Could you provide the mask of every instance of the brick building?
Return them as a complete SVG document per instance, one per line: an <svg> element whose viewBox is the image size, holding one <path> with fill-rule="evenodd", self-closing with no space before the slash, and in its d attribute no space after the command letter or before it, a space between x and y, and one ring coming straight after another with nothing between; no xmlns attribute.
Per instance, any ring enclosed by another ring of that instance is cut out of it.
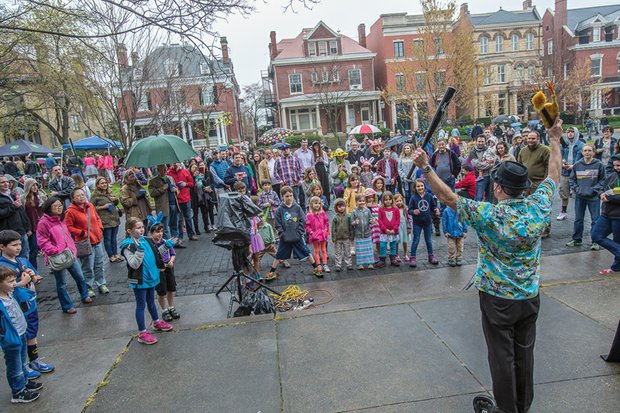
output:
<svg viewBox="0 0 620 413"><path fill-rule="evenodd" d="M500 115L518 115L525 121L528 117L529 100L531 93L530 82L538 81L541 71L541 17L530 0L525 0L522 10L511 11L500 9L494 12L475 14L469 14L466 2L461 7L460 16L468 15L473 28L473 40L477 54L477 68L480 85L476 91L476 117L494 117Z"/></svg>
<svg viewBox="0 0 620 413"><path fill-rule="evenodd" d="M270 65L263 79L272 93L267 99L274 101L276 112L275 124L295 131L324 134L346 132L356 125L363 123L381 123L380 92L375 89L374 62L375 54L365 47L365 31L362 24L359 42L332 30L320 20L314 28L305 28L296 37L277 40L275 31L270 32Z"/></svg>
<svg viewBox="0 0 620 413"><path fill-rule="evenodd" d="M381 14L379 18L371 27L367 39L368 48L377 54L375 69L376 86L385 92L384 116L386 125L392 129L404 131L426 127L429 115L430 94L443 95L446 66L443 39L433 39L438 52L434 55L429 54L425 64L419 62L419 52L414 48L421 47L420 51L424 52L424 32L425 20L423 15L410 15L406 13ZM424 65L434 67L433 73L427 73ZM454 105L448 108L450 117L454 117ZM429 90L427 86L430 82L434 90ZM447 31L446 36L451 35ZM426 79L430 75L432 79Z"/></svg>
<svg viewBox="0 0 620 413"><path fill-rule="evenodd" d="M549 77L565 79L573 68L580 62L590 62L590 74L595 84L589 88L590 96L584 109L589 110L590 115L599 117L605 114L620 114L620 4L574 9L567 9L567 0L555 0L554 10L547 9L542 18L543 58L544 73Z"/></svg>
<svg viewBox="0 0 620 413"><path fill-rule="evenodd" d="M180 136L195 147L223 145L232 142L240 142L241 124L239 97L240 90L235 77L233 65L229 55L227 38L223 36L220 40L222 54L221 58L208 58L192 45L169 44L157 48L140 60L136 54L132 53L132 65L129 65L127 52L123 46L117 51L119 63L124 70L126 89L122 92L128 109L126 114L122 113L123 118L131 117L136 138L164 133Z"/></svg>

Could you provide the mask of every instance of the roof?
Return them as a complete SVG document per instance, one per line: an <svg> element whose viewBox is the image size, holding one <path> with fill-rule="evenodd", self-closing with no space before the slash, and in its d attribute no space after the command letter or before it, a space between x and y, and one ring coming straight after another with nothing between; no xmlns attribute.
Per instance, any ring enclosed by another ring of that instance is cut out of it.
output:
<svg viewBox="0 0 620 413"><path fill-rule="evenodd" d="M317 27L312 28L304 28L295 38L283 39L278 42L277 45L278 54L275 60L299 58L305 58L306 56L304 52L304 40L310 35L316 31ZM373 53L368 49L363 47L356 41L342 34L337 33L341 43L341 55L368 53ZM336 33L321 21L319 24L323 24L329 32Z"/></svg>
<svg viewBox="0 0 620 413"><path fill-rule="evenodd" d="M220 59L215 59L211 58L207 55L203 55L199 49L192 45L169 44L160 46L153 50L151 53L141 60L137 67L141 68L148 62L148 79L155 79L166 78L169 74L165 72L170 69L167 63L172 63L176 68L178 64L182 66L180 77L191 77L204 76L200 69L201 63L207 62L212 72L208 75L223 76L229 76L234 74L232 61L224 62ZM135 66L130 68L130 71L136 68Z"/></svg>
<svg viewBox="0 0 620 413"><path fill-rule="evenodd" d="M616 5L600 6L575 9L567 9L567 26L573 31L580 30L593 21L596 16L601 15L605 20L612 21L620 14L620 4Z"/></svg>
<svg viewBox="0 0 620 413"><path fill-rule="evenodd" d="M539 22L541 19L535 8L527 10L510 11L504 10L500 8L498 11L489 13L476 14L472 14L469 16L471 21L474 26L491 25L517 23Z"/></svg>

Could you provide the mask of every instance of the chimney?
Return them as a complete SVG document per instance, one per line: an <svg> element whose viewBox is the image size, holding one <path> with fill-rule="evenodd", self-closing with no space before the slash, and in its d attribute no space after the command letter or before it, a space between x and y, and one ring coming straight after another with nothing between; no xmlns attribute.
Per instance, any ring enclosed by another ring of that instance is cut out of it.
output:
<svg viewBox="0 0 620 413"><path fill-rule="evenodd" d="M362 47L366 47L366 41L365 24L363 23L358 25L358 42Z"/></svg>
<svg viewBox="0 0 620 413"><path fill-rule="evenodd" d="M227 38L225 37L220 37L220 41L222 54L222 59L223 63L228 63L229 61L229 54Z"/></svg>
<svg viewBox="0 0 620 413"><path fill-rule="evenodd" d="M460 10L459 17L464 17L469 14L468 5L468 3L462 3L460 7Z"/></svg>
<svg viewBox="0 0 620 413"><path fill-rule="evenodd" d="M133 66L137 66L139 63L139 55L137 51L133 51L131 54L131 61Z"/></svg>
<svg viewBox="0 0 620 413"><path fill-rule="evenodd" d="M128 66L128 58L126 46L123 44L118 44L116 48L116 52L119 66L122 68L127 68Z"/></svg>
<svg viewBox="0 0 620 413"><path fill-rule="evenodd" d="M277 48L276 36L276 32L271 30L270 35L270 45L269 43L270 54L271 60L275 59L278 53Z"/></svg>
<svg viewBox="0 0 620 413"><path fill-rule="evenodd" d="M523 10L528 10L532 8L532 0L524 0L523 3Z"/></svg>
<svg viewBox="0 0 620 413"><path fill-rule="evenodd" d="M567 24L567 0L555 0L555 16L554 27L560 29Z"/></svg>

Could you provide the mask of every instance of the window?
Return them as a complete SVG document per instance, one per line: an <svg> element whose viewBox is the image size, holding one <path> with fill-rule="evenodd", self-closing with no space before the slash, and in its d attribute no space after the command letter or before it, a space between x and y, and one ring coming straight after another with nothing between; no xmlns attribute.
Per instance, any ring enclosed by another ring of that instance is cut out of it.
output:
<svg viewBox="0 0 620 413"><path fill-rule="evenodd" d="M210 68L208 63L204 62L203 62L201 63L200 64L200 74L202 75L206 75L210 74Z"/></svg>
<svg viewBox="0 0 620 413"><path fill-rule="evenodd" d="M502 52L503 50L503 43L504 39L502 35L498 35L496 38L495 47L495 51L498 52Z"/></svg>
<svg viewBox="0 0 620 413"><path fill-rule="evenodd" d="M594 77L599 77L601 76L602 62L602 56L595 56L591 57L591 76Z"/></svg>
<svg viewBox="0 0 620 413"><path fill-rule="evenodd" d="M318 54L319 56L323 56L327 55L327 42L325 41L319 41L318 44L319 53Z"/></svg>
<svg viewBox="0 0 620 413"><path fill-rule="evenodd" d="M443 46L443 40L440 38L435 38L435 41L434 39L436 54L439 55L444 55L445 52Z"/></svg>
<svg viewBox="0 0 620 413"><path fill-rule="evenodd" d="M396 90L400 92L404 91L405 87L405 78L403 74L397 74L395 75L396 85Z"/></svg>
<svg viewBox="0 0 620 413"><path fill-rule="evenodd" d="M302 78L301 74L289 74L289 83L290 93L293 94L299 93L303 93L302 82Z"/></svg>
<svg viewBox="0 0 620 413"><path fill-rule="evenodd" d="M180 90L173 90L169 95L169 99L168 104L169 102L170 107L179 107L182 103L183 105L183 100L182 91Z"/></svg>
<svg viewBox="0 0 620 413"><path fill-rule="evenodd" d="M164 63L165 73L166 71L166 76L170 77L174 76L178 76L179 65L173 61L169 59L167 59Z"/></svg>
<svg viewBox="0 0 620 413"><path fill-rule="evenodd" d="M316 128L316 109L290 109L290 122L292 130L308 130Z"/></svg>
<svg viewBox="0 0 620 413"><path fill-rule="evenodd" d="M413 42L414 48L417 50L422 50L424 46L424 42L423 39L415 39Z"/></svg>
<svg viewBox="0 0 620 413"><path fill-rule="evenodd" d="M523 80L524 76L524 66L521 64L520 64L516 66L516 75L517 79L522 80Z"/></svg>
<svg viewBox="0 0 620 413"><path fill-rule="evenodd" d="M361 88L362 84L361 77L361 70L359 69L350 69L348 72L349 82L350 88L354 89L358 89Z"/></svg>
<svg viewBox="0 0 620 413"><path fill-rule="evenodd" d="M137 81L141 80L143 76L143 69L138 67L137 66L134 70L133 75L134 73L134 80Z"/></svg>
<svg viewBox="0 0 620 413"><path fill-rule="evenodd" d="M403 57L404 55L404 42L402 41L395 41L393 42L394 48L394 57Z"/></svg>
<svg viewBox="0 0 620 413"><path fill-rule="evenodd" d="M150 111L151 109L150 95L149 92L144 92L140 97L140 101L138 102L137 109L138 112L145 111Z"/></svg>
<svg viewBox="0 0 620 413"><path fill-rule="evenodd" d="M601 28L599 27L593 27L592 32L592 41L595 42L599 42L601 39Z"/></svg>
<svg viewBox="0 0 620 413"><path fill-rule="evenodd" d="M326 70L325 69L322 73L322 81L325 83L329 82L329 72Z"/></svg>
<svg viewBox="0 0 620 413"><path fill-rule="evenodd" d="M564 80L568 79L569 73L570 68L569 63L565 63L563 66L563 78Z"/></svg>
<svg viewBox="0 0 620 413"><path fill-rule="evenodd" d="M361 121L364 122L368 122L371 120L370 111L370 107L368 103L363 103L360 108L361 116Z"/></svg>
<svg viewBox="0 0 620 413"><path fill-rule="evenodd" d="M552 55L553 53L553 40L551 39L549 39L547 43L547 53L548 55Z"/></svg>
<svg viewBox="0 0 620 413"><path fill-rule="evenodd" d="M316 71L312 71L314 72L311 72L311 82L314 84L318 82L318 73Z"/></svg>
<svg viewBox="0 0 620 413"><path fill-rule="evenodd" d="M617 71L620 72L620 52L619 52L616 59L617 59Z"/></svg>
<svg viewBox="0 0 620 413"><path fill-rule="evenodd" d="M533 50L533 47L534 37L533 33L527 33L526 36L526 49L529 50Z"/></svg>
<svg viewBox="0 0 620 413"><path fill-rule="evenodd" d="M334 69L336 68L332 69L332 79L334 82L338 82L340 81L340 77L338 69Z"/></svg>
<svg viewBox="0 0 620 413"><path fill-rule="evenodd" d="M338 44L336 40L332 40L329 42L330 54L333 55L337 55L338 53Z"/></svg>
<svg viewBox="0 0 620 413"><path fill-rule="evenodd" d="M484 82L483 80L484 85L489 85L491 82L490 69L489 67L485 67L484 70Z"/></svg>
<svg viewBox="0 0 620 413"><path fill-rule="evenodd" d="M512 47L512 51L518 51L519 47L519 38L518 34L514 33L516 34L512 34L511 39Z"/></svg>
<svg viewBox="0 0 620 413"><path fill-rule="evenodd" d="M435 81L436 89L439 90L443 89L444 85L445 77L445 71L439 71L435 73Z"/></svg>
<svg viewBox="0 0 620 413"><path fill-rule="evenodd" d="M552 78L554 77L553 73L553 69L552 67L548 67L547 70L547 76L548 78Z"/></svg>
<svg viewBox="0 0 620 413"><path fill-rule="evenodd" d="M316 42L308 42L308 52L309 56L316 56L317 54L316 46Z"/></svg>
<svg viewBox="0 0 620 413"><path fill-rule="evenodd" d="M507 102L507 94L505 93L502 93L498 94L498 115L502 115L506 114Z"/></svg>
<svg viewBox="0 0 620 413"><path fill-rule="evenodd" d="M488 52L488 37L483 36L483 37L480 38L480 54L487 54Z"/></svg>
<svg viewBox="0 0 620 413"><path fill-rule="evenodd" d="M501 64L502 65L497 65L497 82L499 83L503 83L506 81L505 74L505 65Z"/></svg>
<svg viewBox="0 0 620 413"><path fill-rule="evenodd" d="M531 65L528 65L528 78L530 79L534 79L535 75L535 66L533 64L529 64Z"/></svg>
<svg viewBox="0 0 620 413"><path fill-rule="evenodd" d="M77 132L78 131L80 130L79 125L79 116L77 115L71 115L71 120L72 130Z"/></svg>
<svg viewBox="0 0 620 413"><path fill-rule="evenodd" d="M211 87L205 87L201 89L200 98L200 102L201 106L205 106L214 104L215 101L213 88Z"/></svg>
<svg viewBox="0 0 620 413"><path fill-rule="evenodd" d="M354 105L348 105L348 125L354 126L356 123L355 114Z"/></svg>
<svg viewBox="0 0 620 413"><path fill-rule="evenodd" d="M415 74L416 78L416 90L421 91L425 89L426 80L425 75L426 74L422 72L418 72Z"/></svg>

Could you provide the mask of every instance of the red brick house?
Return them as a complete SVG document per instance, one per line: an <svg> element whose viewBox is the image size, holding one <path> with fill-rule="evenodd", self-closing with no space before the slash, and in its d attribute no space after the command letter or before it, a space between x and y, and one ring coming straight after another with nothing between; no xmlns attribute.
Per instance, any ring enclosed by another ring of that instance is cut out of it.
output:
<svg viewBox="0 0 620 413"><path fill-rule="evenodd" d="M423 15L411 15L404 12L383 14L372 24L367 39L367 47L377 54L375 66L375 79L378 88L384 91L386 98L383 116L388 127L397 130L413 130L424 127L428 120L430 104L427 83L437 84L437 90L441 89L441 96L445 88L446 66L443 43L444 39L434 39L439 53L434 56L429 56L429 62L436 59L436 63L429 63L437 69L434 73L427 73L414 54L415 47L423 47L425 19ZM449 117L454 117L454 105L450 105L449 110ZM445 33L445 39L449 39L450 33Z"/></svg>
<svg viewBox="0 0 620 413"><path fill-rule="evenodd" d="M122 47L117 51L119 63L124 70L123 95L127 108L126 113L122 113L123 118L130 118L132 122L123 125L131 124L137 139L159 133L178 135L196 147L225 145L230 142L240 142L241 123L239 100L240 91L235 76L226 38L220 38L222 59L208 58L192 45L169 44L158 47L142 59L132 53L132 65L128 64L127 51Z"/></svg>
<svg viewBox="0 0 620 413"><path fill-rule="evenodd" d="M270 35L270 63L266 79L271 83L277 112L275 124L296 131L322 134L347 132L356 125L363 123L380 123L382 119L380 108L380 92L375 89L374 62L375 54L365 47L365 33L358 42L333 30L321 21L313 28L305 28L295 37L276 41L276 34L273 30Z"/></svg>
<svg viewBox="0 0 620 413"><path fill-rule="evenodd" d="M567 0L556 0L554 10L547 9L542 18L543 56L543 72L546 76L566 79L571 70L580 62L590 62L590 75L596 83L591 89L588 107L583 109L589 110L590 115L599 117L605 114L620 114L620 4L574 9L567 9Z"/></svg>

